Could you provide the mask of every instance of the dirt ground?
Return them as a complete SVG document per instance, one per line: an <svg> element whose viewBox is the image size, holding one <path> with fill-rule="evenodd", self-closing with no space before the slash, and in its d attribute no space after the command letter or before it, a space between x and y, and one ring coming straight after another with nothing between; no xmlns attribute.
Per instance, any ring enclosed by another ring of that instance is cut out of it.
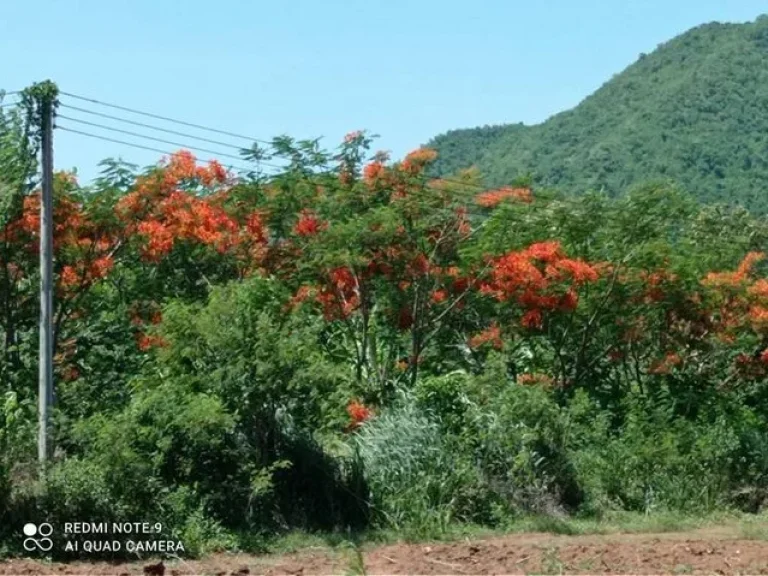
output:
<svg viewBox="0 0 768 576"><path fill-rule="evenodd" d="M636 574L768 574L768 540L744 539L739 532L725 528L710 528L696 531L658 534L623 534L579 536L563 536L547 534L516 534L493 538L434 544L394 544L363 550L363 567L352 550L311 549L280 556L217 555L198 561L133 562L120 564L94 563L47 564L21 559L0 562L0 575L58 574L175 576L197 574L224 576L266 575L357 574Z"/></svg>

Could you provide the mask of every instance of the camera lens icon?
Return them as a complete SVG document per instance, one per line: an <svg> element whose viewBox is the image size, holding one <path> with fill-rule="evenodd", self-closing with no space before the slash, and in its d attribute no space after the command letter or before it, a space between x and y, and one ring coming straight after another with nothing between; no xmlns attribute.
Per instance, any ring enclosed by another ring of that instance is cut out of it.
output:
<svg viewBox="0 0 768 576"><path fill-rule="evenodd" d="M37 550L47 552L51 550L53 546L53 542L49 537L53 532L53 528L51 524L47 523L42 523L38 525L31 523L26 523L23 528L24 535L28 537L23 542L24 549L29 552Z"/></svg>

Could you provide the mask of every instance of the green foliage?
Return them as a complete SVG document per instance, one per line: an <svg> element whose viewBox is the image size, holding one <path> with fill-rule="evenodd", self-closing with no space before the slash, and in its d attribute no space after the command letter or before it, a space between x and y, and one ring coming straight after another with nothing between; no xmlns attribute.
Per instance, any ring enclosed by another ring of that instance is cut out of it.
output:
<svg viewBox="0 0 768 576"><path fill-rule="evenodd" d="M434 138L429 145L439 151L434 173L445 176L471 166L477 166L491 186L511 183L518 176L532 173L539 184L575 194L604 189L611 195L621 194L630 186L653 179L674 180L702 201L738 203L762 213L768 210L764 192L768 174L768 163L763 152L768 124L768 78L766 74L768 21L764 17L748 24L709 24L692 29L664 44L617 75L573 109L559 114L536 126L510 125L457 130Z"/></svg>
<svg viewBox="0 0 768 576"><path fill-rule="evenodd" d="M29 123L18 111L7 112L0 108L0 166L4 167L0 175L0 227L4 227L19 212L23 195L29 191L36 172L36 151L30 144L29 132L30 128Z"/></svg>
<svg viewBox="0 0 768 576"><path fill-rule="evenodd" d="M44 485L38 498L37 507L44 517L55 525L59 525L74 518L97 522L104 521L117 521L128 518L126 507L119 502L107 470L103 464L78 458L69 458L59 463L49 471Z"/></svg>
<svg viewBox="0 0 768 576"><path fill-rule="evenodd" d="M21 214L24 198L31 190L37 180L37 147L32 136L33 127L29 119L17 110L0 108L0 230L4 230L6 226ZM32 372L30 368L29 342L32 336L30 328L17 317L15 306L18 302L17 289L31 287L30 281L22 282L20 288L14 285L13 271L10 265L16 248L4 232L0 238L0 325L3 329L3 336L0 340L0 383L13 382L17 384L27 381ZM0 93L0 104L4 94Z"/></svg>
<svg viewBox="0 0 768 576"><path fill-rule="evenodd" d="M277 425L276 417L283 413L299 431L318 430L333 420L332 412L350 396L349 381L351 374L346 366L335 364L323 355L319 345L324 331L323 323L308 315L289 316L282 313L288 297L281 285L273 280L255 277L246 281L213 289L206 307L176 303L168 307L164 315L164 334L171 345L159 353L158 360L169 377L184 377L194 388L218 395L231 413L236 413L251 435L265 434Z"/></svg>
<svg viewBox="0 0 768 576"><path fill-rule="evenodd" d="M471 521L480 512L483 505L480 487L481 479L468 461L458 457L451 449L438 424L427 418L410 398L405 399L363 427L353 440L356 454L360 461L367 484L371 492L371 504L374 514L385 526L415 537L444 533L454 521Z"/></svg>
<svg viewBox="0 0 768 576"><path fill-rule="evenodd" d="M27 464L35 454L35 413L34 406L27 400L20 400L15 392L7 391L0 399L0 527L8 526L12 525L15 486L21 481L28 480L35 470ZM0 541L4 535L4 529L0 528Z"/></svg>
<svg viewBox="0 0 768 576"><path fill-rule="evenodd" d="M73 432L73 441L84 454L103 470L113 494L129 513L138 516L155 506L159 497L179 486L193 487L200 501L209 498L215 501L223 501L232 472L237 469L237 454L234 444L234 419L226 413L218 399L203 393L193 392L179 384L169 382L136 394L125 410L114 416L98 415L79 422Z"/></svg>
<svg viewBox="0 0 768 576"><path fill-rule="evenodd" d="M236 535L222 526L220 522L214 518L194 488L187 484L166 492L158 504L158 510L166 525L171 527L170 536L183 542L185 551L194 555L200 555L227 550L235 550L240 546Z"/></svg>
<svg viewBox="0 0 768 576"><path fill-rule="evenodd" d="M604 512L610 509L633 510L645 512L672 510L692 510L707 512L736 504L739 497L755 489L764 490L765 460L755 462L749 443L755 432L763 426L749 410L741 409L727 416L706 414L693 421L673 415L668 401L649 402L635 395L627 400L629 405L625 422L616 430L607 425L609 415L605 414L595 422L593 406L588 406L584 398L578 407L574 405L573 411L585 424L588 418L592 428L584 427L575 447L574 460L579 480L584 487L585 497L584 512ZM754 462L749 471L743 467L747 462ZM745 493L744 486L753 487Z"/></svg>
<svg viewBox="0 0 768 576"><path fill-rule="evenodd" d="M311 435L338 420L345 399L349 397L344 372L319 355L320 325L310 317L283 315L284 295L276 282L257 277L248 281L215 288L205 304L174 303L166 307L162 334L169 344L143 366L143 374L131 381L128 403L103 394L90 400L106 408L92 416L71 418L65 430L68 449L102 471L117 507L129 517L140 517L150 510L158 510L154 517L173 527L176 538L187 538L195 551L232 547L235 532L279 530L285 526L327 527L361 518L359 499L339 464L326 455ZM83 394L83 388L68 386L66 400Z"/></svg>
<svg viewBox="0 0 768 576"><path fill-rule="evenodd" d="M553 514L559 512L563 506L574 509L579 505L581 496L567 452L569 438L567 420L561 409L543 388L514 385L503 387L491 396L492 404L478 413L468 438L474 445L484 472L505 500L511 503L513 511Z"/></svg>
<svg viewBox="0 0 768 576"><path fill-rule="evenodd" d="M276 148L291 165L275 177L241 180L232 189L211 193L189 155L169 172L156 167L137 177L132 166L110 160L96 186L85 191L65 176L57 196L86 237L73 234L59 251L58 278L65 276L62 261L80 246L104 251L91 285L62 284L57 284L56 458L40 480L35 460L35 338L37 331L34 213L21 217L26 245L13 239L19 228L0 236L0 277L10 288L0 293L3 358L0 379L0 539L17 552L10 528L35 516L53 521L154 520L197 555L219 550L261 549L272 535L295 530L347 535L365 528L392 530L412 539L448 535L468 525L494 528L525 523L556 532L577 531L567 515L600 518L618 512L706 512L733 507L757 512L768 499L768 361L768 325L758 304L768 303L765 263L754 263L753 277L746 272L745 254L768 245L768 221L741 208L699 204L677 187L658 181L631 187L623 197L593 191L572 199L537 189L532 202L509 201L467 221L461 211L469 196L463 184L440 182L426 186L419 174L433 153L421 150L388 167L378 156L363 168L370 139L353 132L341 147L338 168L324 168L330 158L315 143L278 139ZM148 221L121 222L117 207L134 206L158 174L174 200ZM0 139L0 154L19 200L26 184L13 173L15 148ZM0 126L12 144L24 135L13 121ZM157 246L144 255L141 225ZM523 311L540 313L542 322L523 322ZM726 288L707 288L706 277L724 282ZM479 177L470 170L461 176L469 185ZM217 225L225 225L232 235L217 235ZM229 212L246 214L247 227ZM185 238L168 243L171 232Z"/></svg>
<svg viewBox="0 0 768 576"><path fill-rule="evenodd" d="M423 380L417 388L417 401L405 401L364 426L354 440L369 485L376 518L386 527L417 534L444 533L452 520L498 526L532 514L556 518L570 512L597 518L618 510L661 513L691 511L702 514L734 506L756 511L766 491L765 442L759 432L766 425L751 411L735 404L724 413L724 405L689 419L675 414L669 396L660 395L653 401L636 392L625 397L623 414L618 419L614 408L604 409L584 391L579 391L561 406L545 388L512 384L492 370L477 377L456 375Z"/></svg>

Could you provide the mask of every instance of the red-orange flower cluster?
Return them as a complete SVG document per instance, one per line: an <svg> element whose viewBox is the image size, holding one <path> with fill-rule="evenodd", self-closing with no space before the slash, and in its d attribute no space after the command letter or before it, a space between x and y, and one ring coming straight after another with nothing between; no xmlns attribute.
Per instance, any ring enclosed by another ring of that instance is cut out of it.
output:
<svg viewBox="0 0 768 576"><path fill-rule="evenodd" d="M719 305L715 315L716 319L717 336L721 341L732 342L740 329L747 328L762 336L768 336L768 279L753 279L754 265L765 257L764 253L750 252L742 261L735 272L718 272L708 274L702 282L714 294Z"/></svg>
<svg viewBox="0 0 768 576"><path fill-rule="evenodd" d="M374 160L365 166L363 170L363 178L365 183L370 186L375 185L385 173L385 166L383 162L379 160Z"/></svg>
<svg viewBox="0 0 768 576"><path fill-rule="evenodd" d="M338 267L328 272L327 281L317 292L316 300L321 304L326 321L346 318L360 305L359 287L357 277L348 267Z"/></svg>
<svg viewBox="0 0 768 576"><path fill-rule="evenodd" d="M83 204L74 197L69 190L59 190L56 186L61 182L70 186L75 186L74 177L58 172L55 180L53 245L58 266L57 288L62 296L82 289L105 277L114 266L112 251L116 243L113 233L93 221L89 216ZM27 253L34 254L39 252L40 192L24 197L21 213L17 219L9 223L4 232L9 240L21 244ZM9 267L18 278L24 276L24 268L12 262Z"/></svg>
<svg viewBox="0 0 768 576"><path fill-rule="evenodd" d="M682 360L678 353L670 352L664 358L654 361L649 369L649 373L654 374L667 374L676 367L682 364Z"/></svg>
<svg viewBox="0 0 768 576"><path fill-rule="evenodd" d="M517 383L521 385L538 385L548 387L553 384L553 379L549 375L541 373L536 372L532 373L526 373L520 374L517 378Z"/></svg>
<svg viewBox="0 0 768 576"><path fill-rule="evenodd" d="M527 309L521 319L521 324L528 329L540 329L543 325L543 312L556 310L571 311L578 306L578 295L574 289L585 283L597 281L599 275L595 268L582 260L566 258L561 246L558 242L551 241L532 244L527 249L509 253L494 260L489 281L481 285L481 292L494 297L500 301L516 300L518 304Z"/></svg>
<svg viewBox="0 0 768 576"><path fill-rule="evenodd" d="M140 332L136 334L137 345L139 349L143 351L147 351L153 348L158 347L163 347L167 345L167 343L161 336L157 335L149 335Z"/></svg>
<svg viewBox="0 0 768 576"><path fill-rule="evenodd" d="M374 413L372 409L368 407L356 400L352 400L347 407L347 412L351 421L347 429L349 431L361 427L365 421L372 417Z"/></svg>
<svg viewBox="0 0 768 576"><path fill-rule="evenodd" d="M314 236L321 231L327 226L327 223L320 221L314 213L308 210L305 210L301 212L298 220L293 229L294 233L299 236L304 237Z"/></svg>
<svg viewBox="0 0 768 576"><path fill-rule="evenodd" d="M233 252L249 261L259 261L263 255L266 238L266 231L260 214L254 213L241 215L239 219L225 210L222 204L227 197L227 187L230 183L230 177L220 164L213 161L204 166L198 166L194 156L186 151L180 151L172 156L153 173L139 177L134 191L121 198L116 207L117 214L123 220L127 234L137 233L146 240L141 253L147 259L155 262L170 253L178 241L189 241L212 247L221 253ZM208 196L200 197L195 194L196 187L201 185L212 191Z"/></svg>
<svg viewBox="0 0 768 576"><path fill-rule="evenodd" d="M533 202L533 196L530 189L520 187L516 188L510 187L503 187L499 189L483 192L479 194L474 198L477 205L488 208L494 207L505 201L509 200L518 202L529 203Z"/></svg>
<svg viewBox="0 0 768 576"><path fill-rule="evenodd" d="M500 350L503 345L500 328L497 323L493 322L489 328L472 337L469 341L469 346L472 348L477 348L489 342L495 349Z"/></svg>
<svg viewBox="0 0 768 576"><path fill-rule="evenodd" d="M437 157L437 152L434 150L425 148L421 148L407 154L405 158L400 165L400 169L407 174L417 174L424 170L426 165L434 161Z"/></svg>
<svg viewBox="0 0 768 576"><path fill-rule="evenodd" d="M97 280L104 278L110 272L114 265L114 260L108 256L102 256L91 261L85 260L80 261L75 265L64 265L59 278L59 282L62 288L71 288L93 283Z"/></svg>
<svg viewBox="0 0 768 576"><path fill-rule="evenodd" d="M747 281L748 277L756 263L764 259L765 254L758 252L750 252L745 257L735 272L710 272L703 281L705 285L719 287L737 287Z"/></svg>

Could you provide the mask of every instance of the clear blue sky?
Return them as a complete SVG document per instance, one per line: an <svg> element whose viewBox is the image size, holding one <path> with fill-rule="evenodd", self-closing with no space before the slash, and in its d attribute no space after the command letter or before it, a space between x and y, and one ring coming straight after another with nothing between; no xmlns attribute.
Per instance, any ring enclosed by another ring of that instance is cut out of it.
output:
<svg viewBox="0 0 768 576"><path fill-rule="evenodd" d="M643 53L693 26L712 21L745 22L768 10L766 0L549 0L535 3L510 0L287 0L266 2L254 0L181 1L161 0L22 0L3 3L0 21L0 87L10 91L50 77L65 91L266 139L283 133L298 137L324 137L323 144L332 148L349 130L366 129L381 135L378 148L390 150L396 158L448 129L511 122L536 123L576 104ZM141 165L153 163L159 155L60 132L56 133L56 168L77 168L85 181L95 175L98 160L117 155Z"/></svg>

